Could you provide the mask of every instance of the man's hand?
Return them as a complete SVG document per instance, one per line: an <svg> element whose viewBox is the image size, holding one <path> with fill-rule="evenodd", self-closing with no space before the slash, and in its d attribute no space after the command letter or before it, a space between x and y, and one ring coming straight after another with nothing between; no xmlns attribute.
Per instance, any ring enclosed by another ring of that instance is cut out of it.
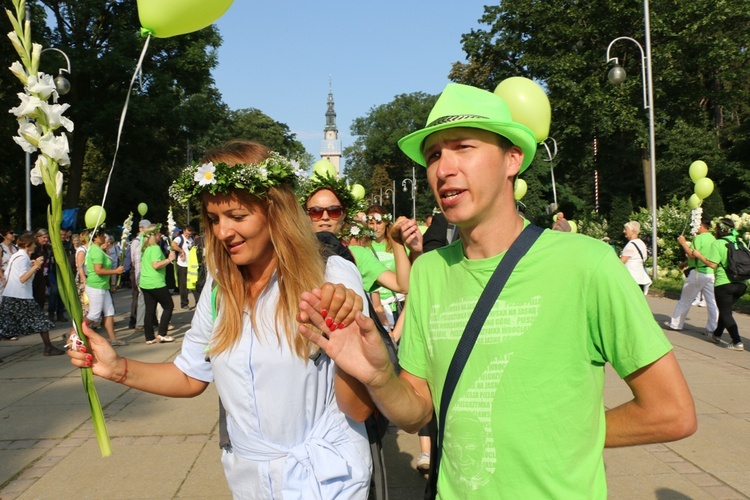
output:
<svg viewBox="0 0 750 500"><path fill-rule="evenodd" d="M423 251L423 236L416 221L402 216L397 219L391 229L391 236L396 243L400 245L404 245L413 253L420 255Z"/></svg>

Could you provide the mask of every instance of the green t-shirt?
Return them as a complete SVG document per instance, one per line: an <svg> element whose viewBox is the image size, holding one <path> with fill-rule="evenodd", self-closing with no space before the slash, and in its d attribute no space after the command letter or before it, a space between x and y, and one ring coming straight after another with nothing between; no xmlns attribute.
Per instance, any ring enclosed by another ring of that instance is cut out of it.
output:
<svg viewBox="0 0 750 500"><path fill-rule="evenodd" d="M705 256L709 254L716 239L710 232L705 232L697 235L694 239L691 247L698 250L701 254ZM714 274L714 270L710 267L706 265L701 261L697 259L689 259L689 261L693 261L691 265L696 268L697 272L705 274Z"/></svg>
<svg viewBox="0 0 750 500"><path fill-rule="evenodd" d="M109 256L102 250L100 246L92 243L89 248L86 254L85 263L87 273L86 284L93 288L109 290L110 286L110 275L101 276L96 274L94 264L101 264L102 268L109 270L112 266L112 262Z"/></svg>
<svg viewBox="0 0 750 500"><path fill-rule="evenodd" d="M708 254L703 254L707 260L718 264L715 270L715 278L714 287L716 287L731 283L733 282L727 276L725 268L728 264L727 249L726 245L730 242L734 243L736 241L736 237L731 235L723 238L716 239L711 246L711 250ZM746 283L746 281L741 281L741 283Z"/></svg>
<svg viewBox="0 0 750 500"><path fill-rule="evenodd" d="M141 260L141 273L138 285L141 288L151 290L166 287L166 268L154 269L153 263L164 260L165 258L162 251L158 245L152 245L144 249Z"/></svg>
<svg viewBox="0 0 750 500"><path fill-rule="evenodd" d="M604 365L609 361L622 378L662 357L671 350L641 291L619 259L605 243L582 235L546 230L513 272L484 325L450 403L438 486L439 498L524 498L605 499L607 494L603 455L606 427L603 399ZM503 255L481 260L466 260L460 241L420 256L412 268L404 331L399 350L401 368L428 381L437 413L448 368L460 337L482 291Z"/></svg>
<svg viewBox="0 0 750 500"><path fill-rule="evenodd" d="M374 241L371 243L372 247L375 252L377 259L384 264L387 269L394 272L396 271L395 260L394 254L386 250L386 240L380 243ZM391 298L393 296L393 292L389 289L381 286L377 290L380 295L381 301ZM392 303L390 306L392 310L396 310L396 304Z"/></svg>
<svg viewBox="0 0 750 500"><path fill-rule="evenodd" d="M388 270L383 263L378 260L370 249L361 246L351 245L348 247L355 259L357 267L362 277L364 289L368 294L374 291L378 288L377 280L382 274Z"/></svg>

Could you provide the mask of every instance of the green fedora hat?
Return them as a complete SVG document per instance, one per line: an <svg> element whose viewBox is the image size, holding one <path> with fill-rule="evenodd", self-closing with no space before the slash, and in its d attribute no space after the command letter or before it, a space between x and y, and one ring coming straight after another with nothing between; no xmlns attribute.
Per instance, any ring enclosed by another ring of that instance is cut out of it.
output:
<svg viewBox="0 0 750 500"><path fill-rule="evenodd" d="M512 120L510 111L505 101L494 93L471 86L453 83L447 85L432 109L425 127L402 138L398 142L400 149L409 157L421 166L426 166L426 162L422 149L424 141L430 134L444 129L461 127L476 128L493 132L506 138L524 152L524 158L520 172L524 171L533 160L537 147L535 136L528 127Z"/></svg>

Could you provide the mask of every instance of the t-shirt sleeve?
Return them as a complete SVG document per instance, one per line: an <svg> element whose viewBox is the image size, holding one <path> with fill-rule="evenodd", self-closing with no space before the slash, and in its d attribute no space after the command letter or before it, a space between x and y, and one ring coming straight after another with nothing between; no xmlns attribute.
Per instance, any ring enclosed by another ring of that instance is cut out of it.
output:
<svg viewBox="0 0 750 500"><path fill-rule="evenodd" d="M606 251L598 263L592 263L587 290L587 318L589 333L589 350L592 361L602 363L609 362L622 378L657 360L670 351L672 347L654 318L646 299L639 287L635 285L627 270L614 255Z"/></svg>
<svg viewBox="0 0 750 500"><path fill-rule="evenodd" d="M635 243L627 242L629 243L626 243L622 250L622 254L620 254L624 257L634 258L635 257L639 257L638 252L636 248Z"/></svg>
<svg viewBox="0 0 750 500"><path fill-rule="evenodd" d="M374 291L377 287L377 280L382 274L388 270L383 263L376 259L374 255L368 250L361 247L351 247L353 255L355 256L356 266L360 273L364 289L369 292Z"/></svg>
<svg viewBox="0 0 750 500"><path fill-rule="evenodd" d="M213 375L210 362L206 361L210 341L213 331L213 316L211 299L213 286L212 279L209 274L200 297L189 329L184 337L181 352L174 361L177 368L190 377L206 382L213 382ZM158 245L153 247L158 249Z"/></svg>

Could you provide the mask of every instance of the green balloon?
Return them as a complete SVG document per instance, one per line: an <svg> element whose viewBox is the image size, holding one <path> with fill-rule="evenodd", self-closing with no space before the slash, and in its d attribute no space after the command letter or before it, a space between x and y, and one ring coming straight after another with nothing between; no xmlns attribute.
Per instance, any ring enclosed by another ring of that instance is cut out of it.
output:
<svg viewBox="0 0 750 500"><path fill-rule="evenodd" d="M688 201L688 205L691 209L695 209L701 206L702 202L702 199L696 194L692 194Z"/></svg>
<svg viewBox="0 0 750 500"><path fill-rule="evenodd" d="M695 183L701 179L706 177L708 168L706 163L701 160L697 160L692 163L689 168L689 173L691 180Z"/></svg>
<svg viewBox="0 0 750 500"><path fill-rule="evenodd" d="M197 31L213 23L225 13L232 4L234 0L137 0L139 18L142 28L142 33L150 34L158 38L165 38Z"/></svg>
<svg viewBox="0 0 750 500"><path fill-rule="evenodd" d="M514 199L517 201L521 200L527 192L527 188L528 188L527 184L523 179L517 178L516 181L514 191Z"/></svg>
<svg viewBox="0 0 750 500"><path fill-rule="evenodd" d="M528 127L534 135L537 142L540 143L548 137L551 120L551 106L547 95L540 85L530 79L523 77L512 77L504 80L495 88L494 93L503 99L507 105L514 121Z"/></svg>
<svg viewBox="0 0 750 500"><path fill-rule="evenodd" d="M139 213L142 217L145 216L148 210L148 207L146 203L139 203L137 209Z"/></svg>
<svg viewBox="0 0 750 500"><path fill-rule="evenodd" d="M365 192L365 188L361 185L357 183L356 183L351 186L350 191L354 198L358 201L364 199L366 193Z"/></svg>
<svg viewBox="0 0 750 500"><path fill-rule="evenodd" d="M698 180L695 184L695 193L701 200L706 198L710 196L713 191L714 187L714 182L709 178L705 177Z"/></svg>
<svg viewBox="0 0 750 500"><path fill-rule="evenodd" d="M100 225L104 223L106 219L106 212L104 208L98 205L90 207L86 212L84 217L84 221L87 228L93 228Z"/></svg>
<svg viewBox="0 0 750 500"><path fill-rule="evenodd" d="M331 177L337 177L336 167L327 159L322 159L313 164L313 173L317 174L322 177L330 176Z"/></svg>

